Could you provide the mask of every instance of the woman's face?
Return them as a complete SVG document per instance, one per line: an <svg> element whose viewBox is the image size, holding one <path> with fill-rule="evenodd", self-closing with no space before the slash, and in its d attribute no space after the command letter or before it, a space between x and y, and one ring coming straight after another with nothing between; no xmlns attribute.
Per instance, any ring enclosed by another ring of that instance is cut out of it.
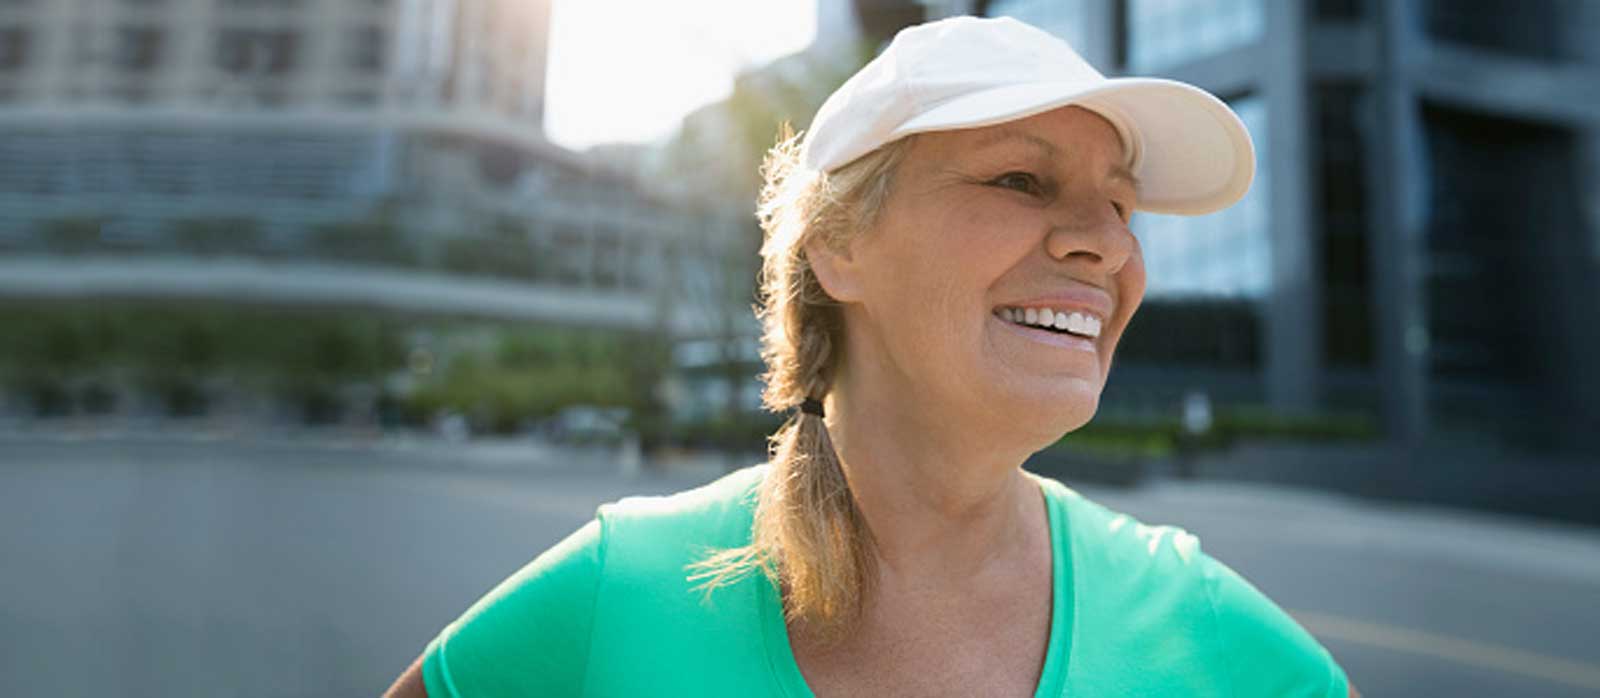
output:
<svg viewBox="0 0 1600 698"><path fill-rule="evenodd" d="M1146 283L1140 249L1127 224L1136 202L1136 184L1124 167L1124 150L1114 128L1098 114L1076 107L1066 107L998 126L917 135L897 172L894 187L874 228L851 240L849 252L817 271L826 288L844 304L849 361L846 370L869 369L906 404L922 406L933 420L981 427L1023 439L1036 450L1089 421L1096 410L1118 339L1141 301ZM1046 316L1068 329L1042 329Z"/></svg>

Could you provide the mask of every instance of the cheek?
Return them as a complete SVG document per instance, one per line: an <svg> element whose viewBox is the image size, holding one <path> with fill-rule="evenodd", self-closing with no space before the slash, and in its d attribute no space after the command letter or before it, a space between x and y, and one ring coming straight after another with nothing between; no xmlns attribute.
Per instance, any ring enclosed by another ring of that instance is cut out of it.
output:
<svg viewBox="0 0 1600 698"><path fill-rule="evenodd" d="M1037 219L1019 215L989 202L972 202L972 205L957 208L945 233L946 240L942 254L948 265L951 278L960 278L967 287L973 302L985 304L983 310L987 314L988 292L1001 278L1022 263L1040 242L1042 236L1033 232L1042 226Z"/></svg>
<svg viewBox="0 0 1600 698"><path fill-rule="evenodd" d="M884 274L877 279L885 288L881 290L888 295L912 294L915 302L930 310L935 307L962 315L975 308L986 314L989 288L1027 254L1028 239L1016 233L1027 223L1010 218L968 197L964 200L952 200L945 206L929 208L927 214L910 219L887 235L877 261ZM945 320L958 321L957 316L943 315Z"/></svg>

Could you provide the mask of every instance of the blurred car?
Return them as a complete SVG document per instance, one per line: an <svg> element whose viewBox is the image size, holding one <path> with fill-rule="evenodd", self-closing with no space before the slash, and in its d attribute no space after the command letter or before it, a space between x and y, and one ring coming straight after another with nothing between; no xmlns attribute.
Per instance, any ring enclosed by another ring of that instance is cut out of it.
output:
<svg viewBox="0 0 1600 698"><path fill-rule="evenodd" d="M567 443L612 443L620 441L625 433L624 426L629 416L629 409L618 407L604 407L580 405L566 408L541 424L540 433L551 440Z"/></svg>

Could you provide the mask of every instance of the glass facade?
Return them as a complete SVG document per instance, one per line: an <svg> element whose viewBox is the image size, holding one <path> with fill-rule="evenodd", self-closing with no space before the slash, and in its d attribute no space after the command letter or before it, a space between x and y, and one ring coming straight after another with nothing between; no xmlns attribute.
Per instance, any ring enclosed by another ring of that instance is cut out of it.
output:
<svg viewBox="0 0 1600 698"><path fill-rule="evenodd" d="M1479 113L1424 101L1421 113L1427 151L1426 297L1431 398L1439 422L1469 429L1488 428L1544 444L1563 433L1575 436L1589 432L1581 412L1594 399L1583 377L1592 374L1595 268L1583 235L1585 224L1580 202L1569 194L1578 178L1578 138L1570 128Z"/></svg>
<svg viewBox="0 0 1600 698"><path fill-rule="evenodd" d="M29 51L30 35L28 31L21 27L0 27L0 73L17 72L26 66Z"/></svg>
<svg viewBox="0 0 1600 698"><path fill-rule="evenodd" d="M1600 0L1305 0L1301 34L1268 32L1272 0L991 0L978 7L1034 23L1076 44L1103 38L1108 74L1180 75L1230 100L1256 139L1258 171L1250 193L1230 209L1197 218L1138 213L1131 226L1143 245L1148 297L1118 350L1145 373L1122 379L1152 389L1183 369L1206 368L1208 390L1230 376L1247 376L1258 391L1244 398L1286 395L1310 386L1319 406L1365 409L1382 404L1390 428L1407 435L1477 433L1497 441L1591 450L1600 381L1588 378L1600 345L1593 308L1600 295L1600 197L1591 196L1600 168L1600 141L1589 109L1580 116L1551 115L1511 97L1462 99L1410 84L1382 59L1361 70L1261 64L1251 47L1318 41L1355 32L1389 32L1395 4L1404 5L1404 31L1392 37L1405 48L1429 48L1471 61L1503 62L1508 71L1541 80L1541 68L1563 77L1600 63ZM1304 160L1281 167L1306 167L1304 230L1273 230L1271 187L1284 186L1283 171L1272 172L1269 130L1303 137ZM1288 283L1272 257L1283 233L1302 234L1316 289L1279 298ZM1269 111L1269 90L1304 89L1305 112ZM1317 345L1292 332L1295 319L1315 324ZM1093 36L1097 21L1115 29L1109 38ZM1389 197L1395 175L1415 178ZM1583 100L1575 92L1566 113L1578 114ZM1384 93L1398 79L1398 98Z"/></svg>
<svg viewBox="0 0 1600 698"><path fill-rule="evenodd" d="M1487 50L1554 62L1595 60L1597 56L1593 49L1594 38L1600 30L1600 13L1594 10L1592 0L1476 0L1469 2L1454 0L1428 0L1422 4L1423 29L1433 38Z"/></svg>
<svg viewBox="0 0 1600 698"><path fill-rule="evenodd" d="M1262 0L1130 0L1127 15L1128 46L1128 67L1135 73L1157 71L1191 60L1258 41L1263 35L1265 19Z"/></svg>
<svg viewBox="0 0 1600 698"><path fill-rule="evenodd" d="M1315 0L1313 7L1315 15L1318 19L1341 21L1355 20L1363 18L1367 13L1366 0Z"/></svg>
<svg viewBox="0 0 1600 698"><path fill-rule="evenodd" d="M1366 108L1367 92L1359 83L1318 83L1311 92L1318 137L1312 143L1318 166L1312 224L1317 232L1323 276L1324 357L1331 366L1366 367L1372 365L1374 328L1370 299L1372 282L1369 261L1370 230L1367 199L1367 128L1360 116Z"/></svg>
<svg viewBox="0 0 1600 698"><path fill-rule="evenodd" d="M1132 227L1143 248L1147 277L1147 297L1210 296L1261 299L1271 287L1271 252L1269 230L1269 193L1271 177L1267 154L1267 112L1264 100L1256 96L1235 100L1232 105L1250 131L1256 147L1257 171L1251 189L1239 203L1218 213L1201 216L1179 216L1139 213L1134 216Z"/></svg>
<svg viewBox="0 0 1600 698"><path fill-rule="evenodd" d="M1423 112L1430 158L1428 248L1431 260L1428 270L1431 365L1436 375L1445 379L1494 377L1498 383L1522 384L1532 367L1527 354L1529 343L1519 336L1528 325L1524 309L1539 307L1528 295L1528 273L1538 267L1529 238L1547 227L1534 224L1542 212L1526 198L1533 193L1526 181L1540 167L1534 142L1538 130L1532 126L1427 104ZM1518 317L1516 332L1508 331L1505 318Z"/></svg>
<svg viewBox="0 0 1600 698"><path fill-rule="evenodd" d="M375 136L301 133L294 135L184 132L178 131L146 132L130 131L45 131L10 133L0 136L0 182L0 209L22 194L56 196L85 203L81 198L161 196L198 199L212 202L257 199L263 202L377 195L388 190L383 169L375 166L383 158L385 139ZM38 207L39 200L30 198L17 203Z"/></svg>

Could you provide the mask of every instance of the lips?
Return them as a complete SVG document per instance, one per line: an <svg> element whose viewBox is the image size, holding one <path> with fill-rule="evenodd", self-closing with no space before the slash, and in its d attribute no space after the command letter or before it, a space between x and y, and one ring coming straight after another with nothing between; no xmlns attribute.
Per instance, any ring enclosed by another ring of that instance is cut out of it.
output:
<svg viewBox="0 0 1600 698"><path fill-rule="evenodd" d="M1021 338L1056 349L1076 350L1093 355L1099 354L1096 340L1068 332L1017 323L1005 320L997 314L992 314L993 320L1002 331L1015 334Z"/></svg>
<svg viewBox="0 0 1600 698"><path fill-rule="evenodd" d="M996 316L1010 323L1030 327L1036 327L1056 332L1067 333L1091 339L1100 336L1103 320L1096 315L1078 310L1060 310L1048 308L1002 306L995 311Z"/></svg>
<svg viewBox="0 0 1600 698"><path fill-rule="evenodd" d="M1032 335L1041 329L1054 335L1093 340L1099 337L1113 313L1114 303L1110 294L1102 287L1087 283L1074 281L1055 288L1051 292L1032 297L1008 301L994 307L992 314L1009 326L1032 330Z"/></svg>

